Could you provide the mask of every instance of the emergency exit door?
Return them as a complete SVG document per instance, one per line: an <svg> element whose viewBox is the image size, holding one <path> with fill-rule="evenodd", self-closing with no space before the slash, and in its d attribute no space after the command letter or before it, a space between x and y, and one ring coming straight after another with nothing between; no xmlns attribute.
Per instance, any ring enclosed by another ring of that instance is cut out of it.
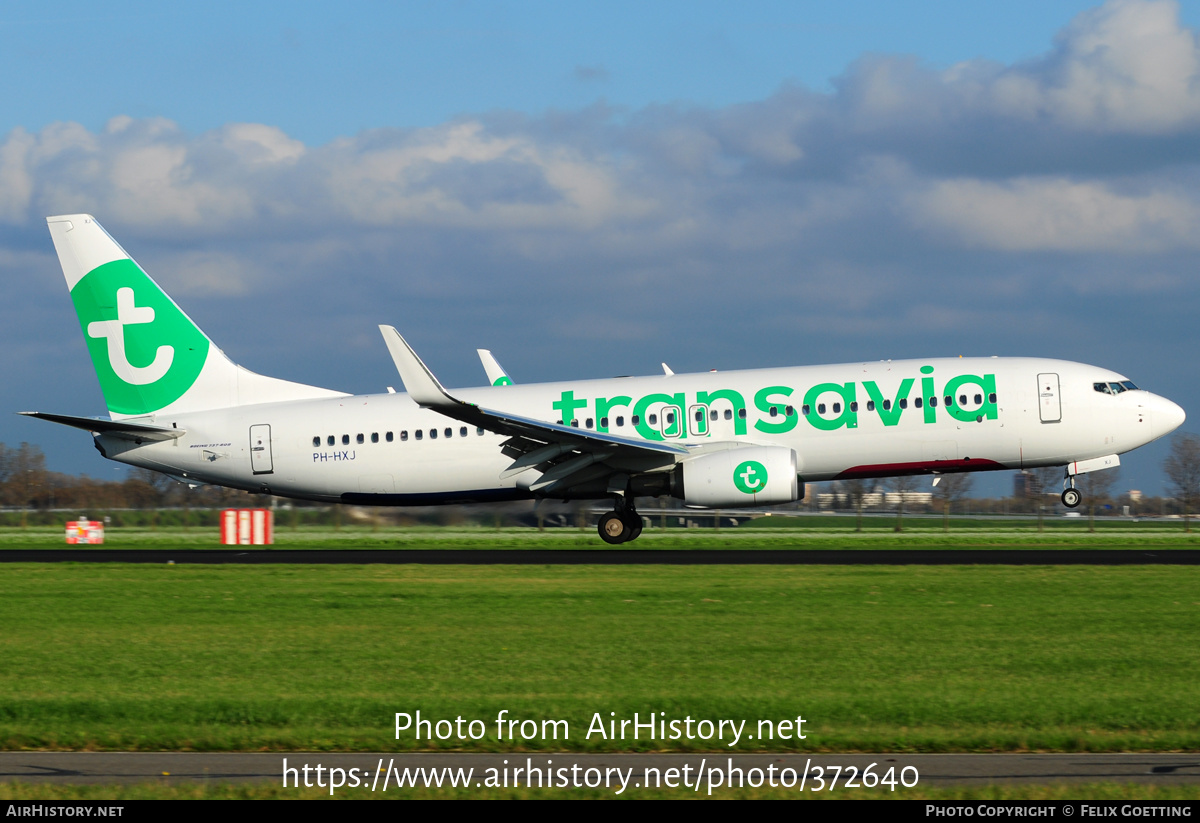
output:
<svg viewBox="0 0 1200 823"><path fill-rule="evenodd" d="M250 426L250 437L252 473L256 475L273 473L273 464L271 447L270 424L258 424Z"/></svg>
<svg viewBox="0 0 1200 823"><path fill-rule="evenodd" d="M1061 413L1059 375L1055 373L1038 374L1038 396L1040 420L1044 423L1056 423L1061 421Z"/></svg>

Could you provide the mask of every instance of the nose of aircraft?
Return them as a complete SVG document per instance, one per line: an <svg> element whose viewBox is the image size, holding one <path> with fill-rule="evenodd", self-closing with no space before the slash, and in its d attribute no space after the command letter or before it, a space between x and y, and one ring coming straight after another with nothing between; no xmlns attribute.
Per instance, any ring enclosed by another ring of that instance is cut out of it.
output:
<svg viewBox="0 0 1200 823"><path fill-rule="evenodd" d="M1152 430L1156 439L1170 433L1181 426L1186 418L1185 412L1179 405L1163 397L1156 395L1151 395L1151 401L1148 405Z"/></svg>

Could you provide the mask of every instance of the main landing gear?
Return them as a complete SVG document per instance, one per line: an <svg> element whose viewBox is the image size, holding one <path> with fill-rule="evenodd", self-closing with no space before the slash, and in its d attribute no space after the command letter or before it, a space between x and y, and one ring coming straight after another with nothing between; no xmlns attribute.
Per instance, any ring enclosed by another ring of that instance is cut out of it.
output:
<svg viewBox="0 0 1200 823"><path fill-rule="evenodd" d="M642 518L633 508L632 502L627 503L624 497L617 497L617 509L601 516L598 525L598 532L601 539L610 544L617 544L634 540L641 534L643 526Z"/></svg>

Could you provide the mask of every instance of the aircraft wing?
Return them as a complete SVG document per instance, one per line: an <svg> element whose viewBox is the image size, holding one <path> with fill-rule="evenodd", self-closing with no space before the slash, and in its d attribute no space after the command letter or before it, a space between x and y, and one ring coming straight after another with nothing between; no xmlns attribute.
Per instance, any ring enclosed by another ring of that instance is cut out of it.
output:
<svg viewBox="0 0 1200 823"><path fill-rule="evenodd" d="M532 419L502 411L483 408L452 397L394 327L381 325L380 329L408 394L420 406L480 428L511 437L503 446L504 454L515 458L514 463L500 475L507 478L539 466L543 474L530 488L534 491L565 487L601 476L606 472L591 467L606 463L609 473L620 471L646 471L671 466L691 452L685 447L669 443L640 440Z"/></svg>

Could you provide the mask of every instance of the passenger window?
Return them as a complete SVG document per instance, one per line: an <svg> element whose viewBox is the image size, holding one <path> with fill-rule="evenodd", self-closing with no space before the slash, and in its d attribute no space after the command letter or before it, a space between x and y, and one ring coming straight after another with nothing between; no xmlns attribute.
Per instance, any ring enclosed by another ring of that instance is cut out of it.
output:
<svg viewBox="0 0 1200 823"><path fill-rule="evenodd" d="M675 416L674 412L669 412L666 417L666 424L675 424Z"/></svg>
<svg viewBox="0 0 1200 823"><path fill-rule="evenodd" d="M419 441L423 439L423 430L418 430L414 431L415 439Z"/></svg>
<svg viewBox="0 0 1200 823"><path fill-rule="evenodd" d="M616 423L617 427L623 427L624 425L624 420L623 416L618 416L616 419Z"/></svg>
<svg viewBox="0 0 1200 823"><path fill-rule="evenodd" d="M836 402L832 405L832 409L835 414L840 414L842 410L841 402Z"/></svg>
<svg viewBox="0 0 1200 823"><path fill-rule="evenodd" d="M810 405L806 404L801 407L801 412L803 416L808 416L811 411Z"/></svg>
<svg viewBox="0 0 1200 823"><path fill-rule="evenodd" d="M393 432L389 431L385 435L386 441L390 443L394 441Z"/></svg>
<svg viewBox="0 0 1200 823"><path fill-rule="evenodd" d="M657 425L657 414L650 414L648 417L648 423L651 425Z"/></svg>
<svg viewBox="0 0 1200 823"><path fill-rule="evenodd" d="M600 421L600 427L607 429L609 426L609 418L603 417Z"/></svg>
<svg viewBox="0 0 1200 823"><path fill-rule="evenodd" d="M740 419L747 419L747 410L744 408L738 408L738 415Z"/></svg>
<svg viewBox="0 0 1200 823"><path fill-rule="evenodd" d="M588 430L593 428L594 418L587 418L585 422L585 426Z"/></svg>
<svg viewBox="0 0 1200 823"><path fill-rule="evenodd" d="M775 417L778 415L778 411L777 407L773 406L769 409L769 417Z"/></svg>
<svg viewBox="0 0 1200 823"><path fill-rule="evenodd" d="M448 427L444 429L444 435L447 439L452 437L452 428Z"/></svg>
<svg viewBox="0 0 1200 823"><path fill-rule="evenodd" d="M856 413L858 410L858 405L857 401L852 401L850 404L850 411Z"/></svg>
<svg viewBox="0 0 1200 823"><path fill-rule="evenodd" d="M330 434L327 438L327 446L335 446L335 436Z"/></svg>
<svg viewBox="0 0 1200 823"><path fill-rule="evenodd" d="M875 409L875 403L872 399L867 402L867 410L870 411L874 411Z"/></svg>
<svg viewBox="0 0 1200 823"><path fill-rule="evenodd" d="M573 419L571 422L571 426L577 428L579 427L579 423L578 419Z"/></svg>
<svg viewBox="0 0 1200 823"><path fill-rule="evenodd" d="M967 396L964 394L959 396L958 400L960 407L966 405L968 401Z"/></svg>
<svg viewBox="0 0 1200 823"><path fill-rule="evenodd" d="M694 417L696 422L699 423L703 422L704 418L703 410L697 409L695 412Z"/></svg>
<svg viewBox="0 0 1200 823"><path fill-rule="evenodd" d="M407 430L402 430L400 434L400 438L402 442L408 441L408 434Z"/></svg>
<svg viewBox="0 0 1200 823"><path fill-rule="evenodd" d="M794 416L795 412L794 407L789 405L785 409L785 416L789 417Z"/></svg>
<svg viewBox="0 0 1200 823"><path fill-rule="evenodd" d="M983 399L981 394L974 394L974 403L977 405L982 405Z"/></svg>
<svg viewBox="0 0 1200 823"><path fill-rule="evenodd" d="M374 443L378 443L379 441L379 435L376 431L371 434L371 442Z"/></svg>
<svg viewBox="0 0 1200 823"><path fill-rule="evenodd" d="M631 423L635 426L639 425L640 421L640 415L633 415L631 419Z"/></svg>
<svg viewBox="0 0 1200 823"><path fill-rule="evenodd" d="M888 412L891 408L891 401L886 399L883 402L883 410Z"/></svg>
<svg viewBox="0 0 1200 823"><path fill-rule="evenodd" d="M819 415L825 414L826 408L825 403L821 403L817 405L817 411Z"/></svg>
<svg viewBox="0 0 1200 823"><path fill-rule="evenodd" d="M944 399L944 405L948 408L953 406L953 396L947 394Z"/></svg>
<svg viewBox="0 0 1200 823"><path fill-rule="evenodd" d="M345 445L349 445L350 439L348 434L343 434L342 437L342 444Z"/></svg>
<svg viewBox="0 0 1200 823"><path fill-rule="evenodd" d="M313 439L313 447L319 447L321 443L321 440L319 436L315 436Z"/></svg>
<svg viewBox="0 0 1200 823"><path fill-rule="evenodd" d="M485 430L484 428L480 427L478 427L476 431L476 432L478 436L482 436L484 434Z"/></svg>
<svg viewBox="0 0 1200 823"><path fill-rule="evenodd" d="M937 407L938 403L938 398L935 396L931 396L929 399L929 405L932 407Z"/></svg>
<svg viewBox="0 0 1200 823"><path fill-rule="evenodd" d="M901 409L906 409L908 405L908 401L907 398L901 398L899 404Z"/></svg>
<svg viewBox="0 0 1200 823"><path fill-rule="evenodd" d="M921 408L923 404L923 398L919 397L914 399L914 408Z"/></svg>
<svg viewBox="0 0 1200 823"><path fill-rule="evenodd" d="M356 434L356 444L363 444L365 441L364 435L361 433Z"/></svg>
<svg viewBox="0 0 1200 823"><path fill-rule="evenodd" d="M989 403L993 404L997 402L997 396L995 392L989 394Z"/></svg>
<svg viewBox="0 0 1200 823"><path fill-rule="evenodd" d="M718 410L712 409L714 410L710 410L710 419L713 421L717 421L719 418L719 414ZM728 415L728 410L727 413Z"/></svg>
<svg viewBox="0 0 1200 823"><path fill-rule="evenodd" d="M733 419L733 414L732 409L726 409L724 412L724 419L729 420Z"/></svg>
<svg viewBox="0 0 1200 823"><path fill-rule="evenodd" d="M437 439L438 435L436 428L431 428L429 431L429 439Z"/></svg>

